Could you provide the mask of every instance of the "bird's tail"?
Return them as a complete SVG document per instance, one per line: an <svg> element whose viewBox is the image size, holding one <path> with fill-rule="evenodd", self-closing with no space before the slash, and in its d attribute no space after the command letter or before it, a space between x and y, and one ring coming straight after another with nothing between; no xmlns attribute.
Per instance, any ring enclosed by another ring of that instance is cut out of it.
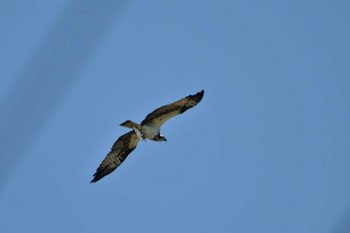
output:
<svg viewBox="0 0 350 233"><path fill-rule="evenodd" d="M134 122L130 120L128 120L124 122L119 125L122 126L133 129L135 128L140 130L141 126L141 125Z"/></svg>

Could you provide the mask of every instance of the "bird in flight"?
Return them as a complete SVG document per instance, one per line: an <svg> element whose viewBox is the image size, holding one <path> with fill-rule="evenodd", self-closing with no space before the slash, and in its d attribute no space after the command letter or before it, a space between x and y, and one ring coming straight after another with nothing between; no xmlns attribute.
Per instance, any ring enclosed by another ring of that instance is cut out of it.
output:
<svg viewBox="0 0 350 233"><path fill-rule="evenodd" d="M164 135L160 135L160 129L165 122L171 118L182 113L195 106L200 102L204 94L204 89L194 95L189 95L173 103L158 108L146 116L146 118L139 124L129 120L126 121L119 125L132 129L131 131L119 137L112 147L110 151L98 167L90 183L94 183L101 179L112 172L121 165L121 164L136 147L139 141L148 139L155 141L167 141Z"/></svg>

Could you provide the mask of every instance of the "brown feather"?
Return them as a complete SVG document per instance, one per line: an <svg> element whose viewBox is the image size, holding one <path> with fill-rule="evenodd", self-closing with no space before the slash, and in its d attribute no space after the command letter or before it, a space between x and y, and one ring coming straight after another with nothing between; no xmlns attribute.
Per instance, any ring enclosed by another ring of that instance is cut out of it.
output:
<svg viewBox="0 0 350 233"><path fill-rule="evenodd" d="M158 124L161 126L165 122L171 118L179 114L181 114L191 108L195 106L200 102L203 97L204 93L204 90L201 91L194 95L190 95L170 104L162 106L163 107L158 108L146 116L146 117L141 123L141 125L151 124L156 123L154 124Z"/></svg>
<svg viewBox="0 0 350 233"><path fill-rule="evenodd" d="M138 129L140 129L141 125L138 124L130 120L128 120L124 122L119 125L122 126L133 129L134 127Z"/></svg>
<svg viewBox="0 0 350 233"><path fill-rule="evenodd" d="M137 137L136 133L132 130L118 138L118 139L114 144L111 150L103 160L93 176L94 176L90 183L94 183L112 172L121 165L121 164L127 157L136 147L140 139Z"/></svg>

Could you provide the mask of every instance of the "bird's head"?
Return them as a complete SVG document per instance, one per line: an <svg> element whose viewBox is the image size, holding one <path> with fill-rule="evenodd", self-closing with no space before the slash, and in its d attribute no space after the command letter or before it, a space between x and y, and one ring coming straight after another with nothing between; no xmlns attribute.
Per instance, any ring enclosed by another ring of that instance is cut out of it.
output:
<svg viewBox="0 0 350 233"><path fill-rule="evenodd" d="M160 135L161 140L159 141L166 141L168 140L164 137L166 136Z"/></svg>
<svg viewBox="0 0 350 233"><path fill-rule="evenodd" d="M167 140L164 135L159 134L157 135L152 139L155 141L167 141Z"/></svg>

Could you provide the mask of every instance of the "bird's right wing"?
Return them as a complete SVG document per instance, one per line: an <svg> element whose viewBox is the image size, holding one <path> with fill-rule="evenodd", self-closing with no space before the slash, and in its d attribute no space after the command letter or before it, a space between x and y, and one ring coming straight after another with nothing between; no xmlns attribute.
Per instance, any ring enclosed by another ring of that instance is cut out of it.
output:
<svg viewBox="0 0 350 233"><path fill-rule="evenodd" d="M194 95L190 95L170 104L162 106L163 107L158 108L146 116L146 117L141 123L141 125L154 124L159 126L159 128L168 120L173 117L182 113L195 106L200 102L203 97L204 93L204 89Z"/></svg>
<svg viewBox="0 0 350 233"><path fill-rule="evenodd" d="M114 144L111 150L104 159L98 168L93 176L94 176L90 183L94 183L115 170L127 157L136 147L140 139L133 130L119 137L117 141Z"/></svg>

